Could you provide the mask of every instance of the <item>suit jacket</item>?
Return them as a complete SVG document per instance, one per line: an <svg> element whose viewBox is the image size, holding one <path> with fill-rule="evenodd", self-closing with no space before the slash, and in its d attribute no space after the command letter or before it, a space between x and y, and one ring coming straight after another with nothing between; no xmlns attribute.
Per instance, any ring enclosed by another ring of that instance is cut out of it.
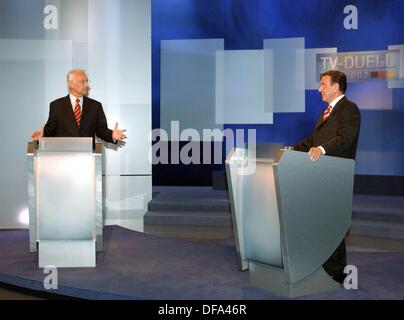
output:
<svg viewBox="0 0 404 320"><path fill-rule="evenodd" d="M67 97L60 98L50 103L49 117L44 129L44 137L92 137L94 141L95 136L96 136L107 142L113 143L112 132L108 127L106 118L101 103L97 101L84 96L83 99L80 127L78 127L74 114L69 95L65 96Z"/></svg>
<svg viewBox="0 0 404 320"><path fill-rule="evenodd" d="M308 152L311 147L316 147L321 146L326 150L326 155L344 158L355 159L357 147L360 128L360 123L361 119L359 110L356 104L343 97L335 106L332 111L329 118L323 122L321 114L311 135L293 146L294 150Z"/></svg>

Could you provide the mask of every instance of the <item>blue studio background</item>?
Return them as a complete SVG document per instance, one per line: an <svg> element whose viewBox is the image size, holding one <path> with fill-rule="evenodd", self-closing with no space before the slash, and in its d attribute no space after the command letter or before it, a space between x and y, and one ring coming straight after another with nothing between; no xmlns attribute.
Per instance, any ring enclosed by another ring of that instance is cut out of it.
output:
<svg viewBox="0 0 404 320"><path fill-rule="evenodd" d="M337 47L338 52L371 51L387 50L390 45L404 45L404 0L382 0L334 1L312 0L152 0L152 128L160 128L160 58L161 40L184 39L224 39L224 50L240 50L263 49L263 39L270 39L304 37L305 49ZM350 83L346 95L357 103L361 111L362 121L356 166L356 174L365 175L394 176L404 176L404 92L404 85L399 85L393 88L387 88L387 80L370 80L380 82L384 87L375 91L373 85L368 86L364 83ZM325 107L317 90L305 89L305 112L283 113L275 113L273 124L225 124L225 128L255 128L257 132L257 143L280 142L290 145L309 135L312 131L316 120ZM153 167L153 185L207 185L211 184L211 172L215 170L224 170L224 165L157 165ZM358 11L358 29L344 29L344 8L348 5L355 5ZM363 101L373 101L381 95L388 95L387 104L381 108L368 108ZM358 102L352 97L352 93L362 98Z"/></svg>

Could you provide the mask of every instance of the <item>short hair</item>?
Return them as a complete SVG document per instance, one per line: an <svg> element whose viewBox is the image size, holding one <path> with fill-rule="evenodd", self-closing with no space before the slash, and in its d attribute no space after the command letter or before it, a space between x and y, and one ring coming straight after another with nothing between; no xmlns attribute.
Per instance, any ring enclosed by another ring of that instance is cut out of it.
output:
<svg viewBox="0 0 404 320"><path fill-rule="evenodd" d="M320 79L325 76L330 76L331 79L331 83L338 83L340 91L344 94L347 88L347 79L346 74L338 70L329 70L324 72L320 75Z"/></svg>
<svg viewBox="0 0 404 320"><path fill-rule="evenodd" d="M71 78L74 73L79 73L77 72L84 73L85 73L85 70L83 69L74 69L70 70L67 74L67 82L71 81Z"/></svg>

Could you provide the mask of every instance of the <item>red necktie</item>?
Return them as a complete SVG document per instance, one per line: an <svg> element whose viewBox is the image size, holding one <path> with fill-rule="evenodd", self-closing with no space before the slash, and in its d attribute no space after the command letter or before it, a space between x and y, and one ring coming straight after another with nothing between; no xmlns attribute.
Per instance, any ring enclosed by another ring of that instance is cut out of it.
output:
<svg viewBox="0 0 404 320"><path fill-rule="evenodd" d="M331 106L327 106L327 107L323 113L322 120L323 121L327 120L329 118L332 107Z"/></svg>
<svg viewBox="0 0 404 320"><path fill-rule="evenodd" d="M80 103L80 99L76 99L76 104L74 109L74 113L77 123L78 127L80 127L81 112Z"/></svg>

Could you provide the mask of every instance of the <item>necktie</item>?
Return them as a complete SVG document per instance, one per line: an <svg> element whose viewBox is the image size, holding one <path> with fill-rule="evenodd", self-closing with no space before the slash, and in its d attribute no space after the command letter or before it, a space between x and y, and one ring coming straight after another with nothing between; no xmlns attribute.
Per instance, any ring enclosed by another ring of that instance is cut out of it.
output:
<svg viewBox="0 0 404 320"><path fill-rule="evenodd" d="M81 112L80 103L80 99L76 99L76 104L74 109L74 113L77 123L78 127L80 127Z"/></svg>
<svg viewBox="0 0 404 320"><path fill-rule="evenodd" d="M327 120L329 118L332 107L331 106L327 106L327 107L323 113L322 120L323 121Z"/></svg>

